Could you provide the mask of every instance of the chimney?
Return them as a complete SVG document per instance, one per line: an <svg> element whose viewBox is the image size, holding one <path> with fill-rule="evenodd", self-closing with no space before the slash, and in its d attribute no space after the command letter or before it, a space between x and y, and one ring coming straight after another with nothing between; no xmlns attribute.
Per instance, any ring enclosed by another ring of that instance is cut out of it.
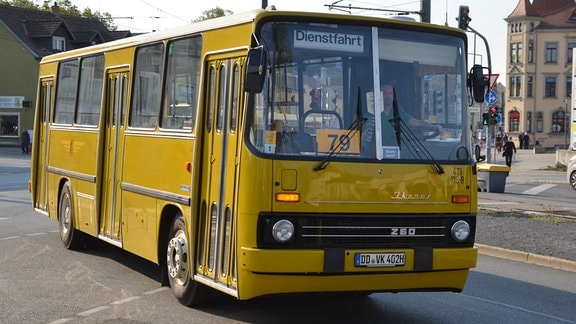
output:
<svg viewBox="0 0 576 324"><path fill-rule="evenodd" d="M57 15L59 15L60 11L60 9L57 3L58 2L54 2L54 4L55 5L51 6L51 10L52 14Z"/></svg>

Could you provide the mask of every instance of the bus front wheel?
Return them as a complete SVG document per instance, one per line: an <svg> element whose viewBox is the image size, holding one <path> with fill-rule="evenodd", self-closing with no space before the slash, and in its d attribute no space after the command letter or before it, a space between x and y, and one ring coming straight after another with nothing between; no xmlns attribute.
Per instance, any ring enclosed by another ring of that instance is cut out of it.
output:
<svg viewBox="0 0 576 324"><path fill-rule="evenodd" d="M70 186L68 182L66 182L63 187L60 196L58 208L59 234L62 241L65 247L72 250L80 248L84 245L84 238L81 232L74 228L74 212L73 203Z"/></svg>
<svg viewBox="0 0 576 324"><path fill-rule="evenodd" d="M167 241L166 269L168 274L168 278L170 286L175 296L181 304L188 306L196 306L205 303L209 294L209 288L193 280L191 276L192 272L193 263L189 255L189 247L188 240L185 229L184 221L182 217L176 217L172 224L169 237Z"/></svg>

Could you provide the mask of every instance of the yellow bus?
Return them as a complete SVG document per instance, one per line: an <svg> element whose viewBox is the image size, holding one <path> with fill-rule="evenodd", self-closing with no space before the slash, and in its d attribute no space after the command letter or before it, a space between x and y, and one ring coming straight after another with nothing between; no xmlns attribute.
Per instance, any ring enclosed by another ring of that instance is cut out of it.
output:
<svg viewBox="0 0 576 324"><path fill-rule="evenodd" d="M415 291L462 291L470 268L476 265L477 251L474 245L477 207L476 163L470 150L470 130L467 114L467 38L462 30L423 23L359 16L257 10L47 56L41 60L39 77L30 186L33 209L58 221L60 237L66 248L79 249L97 238L159 265L163 285L169 285L179 302L189 306L201 304L216 290L243 300L271 294L320 292L359 293ZM392 113L386 117L388 92L381 90L384 83L392 86Z"/></svg>

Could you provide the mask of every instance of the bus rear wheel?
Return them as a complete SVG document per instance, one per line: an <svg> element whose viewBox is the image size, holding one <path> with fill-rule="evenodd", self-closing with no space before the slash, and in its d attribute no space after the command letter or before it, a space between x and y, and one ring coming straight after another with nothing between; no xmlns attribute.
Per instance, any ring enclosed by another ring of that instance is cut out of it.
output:
<svg viewBox="0 0 576 324"><path fill-rule="evenodd" d="M169 283L173 293L180 303L187 306L197 306L207 302L211 293L209 288L193 280L192 275L192 271L193 263L189 255L189 247L188 240L185 229L184 221L182 217L176 217L172 224L166 246L166 267Z"/></svg>
<svg viewBox="0 0 576 324"><path fill-rule="evenodd" d="M80 248L86 243L82 233L74 228L74 213L73 202L69 182L66 182L63 187L60 196L58 207L59 235L65 247L72 250Z"/></svg>

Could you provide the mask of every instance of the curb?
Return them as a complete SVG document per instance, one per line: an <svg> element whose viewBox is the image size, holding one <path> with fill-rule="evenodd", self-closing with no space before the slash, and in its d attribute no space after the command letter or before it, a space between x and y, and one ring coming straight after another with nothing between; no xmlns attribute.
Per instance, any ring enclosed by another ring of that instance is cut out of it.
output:
<svg viewBox="0 0 576 324"><path fill-rule="evenodd" d="M576 272L576 262L568 260L526 252L512 250L480 244L474 244L480 254L500 258L543 266L572 272Z"/></svg>

